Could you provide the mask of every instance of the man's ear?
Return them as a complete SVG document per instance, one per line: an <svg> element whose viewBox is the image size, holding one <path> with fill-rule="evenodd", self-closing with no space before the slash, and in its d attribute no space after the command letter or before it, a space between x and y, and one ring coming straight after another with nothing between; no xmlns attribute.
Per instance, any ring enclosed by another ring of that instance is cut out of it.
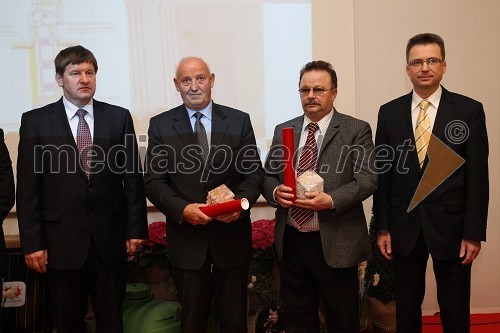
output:
<svg viewBox="0 0 500 333"><path fill-rule="evenodd" d="M63 77L58 73L56 73L55 76L56 81L59 86L59 87L63 87Z"/></svg>
<svg viewBox="0 0 500 333"><path fill-rule="evenodd" d="M180 92L180 89L178 80L175 78L174 77L173 81L177 91Z"/></svg>
<svg viewBox="0 0 500 333"><path fill-rule="evenodd" d="M214 87L215 79L215 75L213 72L210 77L211 87L212 88Z"/></svg>

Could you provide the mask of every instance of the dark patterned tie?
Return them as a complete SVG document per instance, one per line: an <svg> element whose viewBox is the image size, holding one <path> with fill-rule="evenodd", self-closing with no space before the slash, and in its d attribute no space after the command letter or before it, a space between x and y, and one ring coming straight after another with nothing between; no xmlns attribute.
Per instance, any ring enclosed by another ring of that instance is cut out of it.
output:
<svg viewBox="0 0 500 333"><path fill-rule="evenodd" d="M317 123L310 123L308 126L309 131L307 137L305 145L301 153L297 173L298 177L306 171L311 170L315 170L317 166L317 162L318 154L317 144L315 138L315 133L319 127ZM296 206L292 206L291 211L291 216L300 227L302 227L309 222L312 218L314 214L312 210L301 208Z"/></svg>
<svg viewBox="0 0 500 333"><path fill-rule="evenodd" d="M201 148L202 150L202 155L201 153L203 163L205 163L207 159L209 150L207 134L204 126L201 122L201 117L203 117L203 113L197 112L195 114L196 120L194 126L194 130L195 136L197 143Z"/></svg>
<svg viewBox="0 0 500 333"><path fill-rule="evenodd" d="M76 141L80 157L82 168L85 172L88 179L90 172L90 164L92 160L92 150L91 148L92 144L92 140L90 130L88 124L85 119L87 111L83 109L78 109L76 113L78 115L79 119L77 130Z"/></svg>

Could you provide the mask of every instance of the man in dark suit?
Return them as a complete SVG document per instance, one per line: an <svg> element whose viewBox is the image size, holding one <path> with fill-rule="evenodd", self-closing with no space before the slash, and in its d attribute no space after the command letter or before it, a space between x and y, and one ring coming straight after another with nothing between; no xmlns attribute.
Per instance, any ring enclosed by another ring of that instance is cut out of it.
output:
<svg viewBox="0 0 500 333"><path fill-rule="evenodd" d="M3 289L2 284L3 280L6 276L8 270L5 241L2 225L4 220L10 211L14 204L15 198L14 181L11 161L10 158L9 153L4 141L4 133L2 129L0 129L0 288L0 294ZM1 321L3 311L0 311L0 323ZM0 332L3 330L0 326Z"/></svg>
<svg viewBox="0 0 500 333"><path fill-rule="evenodd" d="M21 245L27 266L41 273L47 273L55 327L58 333L85 333L84 319L87 309L87 300L90 293L96 318L97 332L123 332L122 313L122 302L125 293L127 252L132 255L147 236L146 201L132 118L128 110L93 99L96 83L97 61L92 53L80 45L61 50L55 59L56 81L63 90L64 95L59 101L23 114L21 124L17 171L17 208Z"/></svg>
<svg viewBox="0 0 500 333"><path fill-rule="evenodd" d="M469 326L471 265L481 249L481 241L485 241L488 204L488 143L483 104L464 96L450 92L439 84L447 69L443 39L435 34L426 33L414 36L408 42L406 50L406 71L413 85L413 91L380 107L376 137L376 149L386 149L383 161L376 161L380 172L379 188L374 198L375 223L378 233L378 247L386 258L393 259L396 281L397 322L398 332L421 332L421 306L425 292L425 278L427 261L430 252L432 258L442 322L445 332L469 332ZM458 163L446 174L440 176L429 189L428 182L457 159L465 164ZM426 197L415 194L427 187ZM448 159L437 161L444 154L450 154Z"/></svg>
<svg viewBox="0 0 500 333"><path fill-rule="evenodd" d="M333 106L337 93L337 76L331 65L323 61L312 61L304 66L300 72L299 89L304 115L293 119L277 126L265 166L264 195L268 202L277 208L276 213L275 241L278 253L282 259L281 274L281 288L286 330L291 333L301 333L319 332L318 306L320 297L324 304L328 332L359 332L358 301L358 284L357 265L370 257L370 244L362 202L376 190L377 183L372 156L373 145L370 127L368 123L340 113ZM322 192L306 192L306 198L292 202L294 195L291 188L284 185L281 153L282 129L288 127L294 128L297 173L303 172L302 168L316 171L323 178L324 187ZM308 150L315 152L311 168L304 167L303 160ZM305 220L300 217L309 214Z"/></svg>
<svg viewBox="0 0 500 333"><path fill-rule="evenodd" d="M175 87L182 97L184 104L153 117L150 122L145 182L148 199L166 216L170 258L174 280L182 306L181 326L184 333L197 333L206 332L207 320L212 300L214 300L221 333L246 333L248 266L251 254L251 223L249 211L236 212L212 219L201 211L200 207L205 206L208 191L224 184L234 193L236 198L246 198L252 206L260 195L263 173L251 123L248 114L212 102L211 91L216 78L202 59L191 57L180 60L174 80Z"/></svg>

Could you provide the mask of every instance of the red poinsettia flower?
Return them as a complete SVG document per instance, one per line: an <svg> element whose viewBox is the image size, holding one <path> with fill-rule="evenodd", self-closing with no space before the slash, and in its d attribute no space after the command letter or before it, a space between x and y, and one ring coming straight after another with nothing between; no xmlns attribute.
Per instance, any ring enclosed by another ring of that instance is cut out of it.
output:
<svg viewBox="0 0 500 333"><path fill-rule="evenodd" d="M148 229L149 237L147 241L145 242L144 246L149 247L153 247L156 245L160 245L166 248L168 247L166 235L166 223L163 221L157 221L159 222L154 222L150 224L149 223Z"/></svg>
<svg viewBox="0 0 500 333"><path fill-rule="evenodd" d="M129 264L134 264L138 263L141 267L147 266L157 260L167 266L169 265L168 256L168 245L166 235L166 223L163 221L159 221L148 224L148 240L136 251L135 255L128 258Z"/></svg>
<svg viewBox="0 0 500 333"><path fill-rule="evenodd" d="M273 246L274 242L274 233L275 219L262 219L252 222L252 246L254 250L259 250L264 251Z"/></svg>

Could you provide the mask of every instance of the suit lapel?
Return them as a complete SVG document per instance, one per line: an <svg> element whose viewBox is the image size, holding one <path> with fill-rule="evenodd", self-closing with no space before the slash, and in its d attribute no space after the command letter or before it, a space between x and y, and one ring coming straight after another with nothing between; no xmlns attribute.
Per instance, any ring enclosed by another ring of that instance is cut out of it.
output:
<svg viewBox="0 0 500 333"><path fill-rule="evenodd" d="M229 122L221 108L216 104L212 102L212 120L211 137L210 141L212 146L216 146L221 145L227 130Z"/></svg>
<svg viewBox="0 0 500 333"><path fill-rule="evenodd" d="M454 111L453 100L449 93L446 89L442 88L442 94L433 128L431 133L444 142L445 129L449 122L452 117Z"/></svg>
<svg viewBox="0 0 500 333"><path fill-rule="evenodd" d="M104 105L98 101L94 100L93 107L94 115L94 130L93 145L99 147L106 153L110 147L107 147L107 143L109 134L110 133L109 128L110 124L106 110ZM91 173L89 179L91 183L95 175L95 174ZM82 176L86 177L85 173L81 169Z"/></svg>
<svg viewBox="0 0 500 333"><path fill-rule="evenodd" d="M294 148L296 152L299 149L300 139L302 133L302 129L304 120L304 117L299 117L296 122L292 123L292 127L294 130Z"/></svg>
<svg viewBox="0 0 500 333"><path fill-rule="evenodd" d="M185 146L190 145L196 144L196 140L193 131L193 129L188 116L188 113L184 105L182 105L170 112L174 112L174 121L173 126L179 137L183 142Z"/></svg>
<svg viewBox="0 0 500 333"><path fill-rule="evenodd" d="M50 116L53 125L57 133L61 139L64 144L71 145L77 152L77 146L70 128L67 115L61 98L58 102L55 103Z"/></svg>
<svg viewBox="0 0 500 333"><path fill-rule="evenodd" d="M101 144L105 143L107 137L109 132L109 122L105 108L100 102L94 100L94 137L93 144Z"/></svg>
<svg viewBox="0 0 500 333"><path fill-rule="evenodd" d="M323 137L322 143L319 151L319 155L320 157L322 153L325 148L337 133L339 129L339 125L340 125L338 112L334 109L334 113L331 120L326 132Z"/></svg>
<svg viewBox="0 0 500 333"><path fill-rule="evenodd" d="M293 120L290 126L291 127L293 128L294 136L294 151L292 152L294 161L293 162L296 167L298 164L299 155L300 151L299 150L300 138L302 130L304 120L304 116L300 116L302 117L298 117ZM282 135L281 132L280 135ZM280 144L282 143L281 141Z"/></svg>
<svg viewBox="0 0 500 333"><path fill-rule="evenodd" d="M79 154L78 150L73 134L69 125L68 117L66 112L61 98L58 102L54 104L54 107L50 115L51 120L53 125L61 140L63 145L67 145L72 147L72 151L74 151L74 154L70 153L68 157L68 162L71 165L75 165L78 173L87 180L86 174L82 169L79 162Z"/></svg>
<svg viewBox="0 0 500 333"><path fill-rule="evenodd" d="M408 155L410 159L414 166L414 169L421 172L420 164L418 158L418 154L417 154L413 127L412 122L411 109L412 91L401 100L401 104L396 112L399 116L399 120L403 135L403 141L405 142L409 139L411 146L415 148L413 150L409 151ZM406 143L403 147L407 147Z"/></svg>

